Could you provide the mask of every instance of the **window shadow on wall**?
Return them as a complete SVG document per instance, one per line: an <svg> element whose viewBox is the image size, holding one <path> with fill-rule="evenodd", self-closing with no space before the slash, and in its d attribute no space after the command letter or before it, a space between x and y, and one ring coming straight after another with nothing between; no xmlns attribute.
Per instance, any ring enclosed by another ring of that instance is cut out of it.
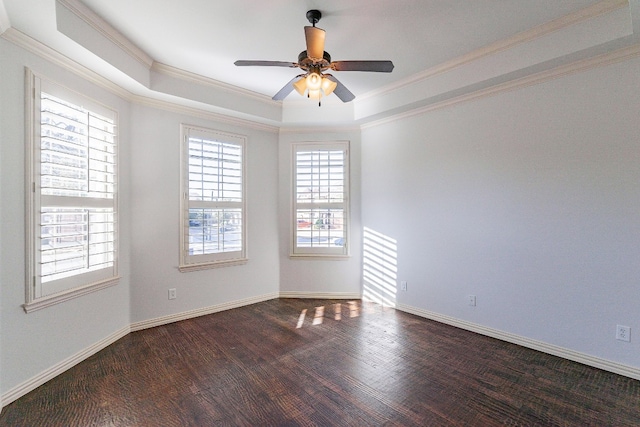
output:
<svg viewBox="0 0 640 427"><path fill-rule="evenodd" d="M369 228L365 227L363 231L363 299L375 302L385 306L396 307L397 273L397 241L390 237Z"/></svg>

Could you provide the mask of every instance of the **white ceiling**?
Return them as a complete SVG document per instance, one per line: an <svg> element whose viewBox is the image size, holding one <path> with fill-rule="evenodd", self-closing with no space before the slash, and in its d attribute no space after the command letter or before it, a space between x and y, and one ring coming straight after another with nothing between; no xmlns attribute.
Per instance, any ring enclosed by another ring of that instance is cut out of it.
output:
<svg viewBox="0 0 640 427"><path fill-rule="evenodd" d="M294 68L234 67L233 62L238 59L297 61L297 56L305 47L303 27L309 24L305 16L307 9L318 9L324 14L317 26L326 30L326 48L333 60L388 59L394 62L395 68L392 74L349 72L334 72L335 76L357 96L411 77L422 71L487 45L597 3L597 0L355 0L272 0L268 1L242 0L81 0L91 9L157 62L266 95L271 96L299 72ZM56 30L55 0L0 0L0 26L14 28L107 76L114 73L107 62L87 57L86 51Z"/></svg>

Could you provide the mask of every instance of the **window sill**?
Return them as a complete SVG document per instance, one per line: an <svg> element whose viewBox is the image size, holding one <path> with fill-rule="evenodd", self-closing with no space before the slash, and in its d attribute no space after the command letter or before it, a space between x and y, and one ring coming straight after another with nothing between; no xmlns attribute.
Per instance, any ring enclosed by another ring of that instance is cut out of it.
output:
<svg viewBox="0 0 640 427"><path fill-rule="evenodd" d="M352 257L347 254L343 255L331 254L289 254L290 259L301 260L312 260L335 261L343 261L347 260Z"/></svg>
<svg viewBox="0 0 640 427"><path fill-rule="evenodd" d="M190 264L182 265L178 266L178 270L183 273L188 272L204 270L218 268L227 267L246 264L248 262L248 258L240 258L242 259L237 259L221 261L196 264Z"/></svg>
<svg viewBox="0 0 640 427"><path fill-rule="evenodd" d="M28 313L42 309L70 300L113 286L119 283L120 277L115 277L103 281L87 285L82 287L69 290L55 294L42 297L26 303L22 306L25 312Z"/></svg>

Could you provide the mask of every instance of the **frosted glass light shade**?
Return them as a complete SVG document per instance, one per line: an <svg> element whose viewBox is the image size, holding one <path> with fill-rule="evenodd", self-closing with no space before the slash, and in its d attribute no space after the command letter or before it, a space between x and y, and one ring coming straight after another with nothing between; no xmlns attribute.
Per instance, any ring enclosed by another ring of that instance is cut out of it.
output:
<svg viewBox="0 0 640 427"><path fill-rule="evenodd" d="M337 83L329 79L330 78L323 77L321 86L325 96L331 95L337 86Z"/></svg>
<svg viewBox="0 0 640 427"><path fill-rule="evenodd" d="M320 89L311 90L313 89L311 89L310 88L308 97L312 99L320 100L320 99L322 95Z"/></svg>
<svg viewBox="0 0 640 427"><path fill-rule="evenodd" d="M307 88L307 83L306 78L302 78L297 81L293 83L294 89L302 96L304 96Z"/></svg>
<svg viewBox="0 0 640 427"><path fill-rule="evenodd" d="M307 76L306 80L307 84L307 88L310 90L319 90L321 87L322 82L322 78L319 73L313 72Z"/></svg>
<svg viewBox="0 0 640 427"><path fill-rule="evenodd" d="M307 95L308 98L314 99L319 101L322 96L327 96L333 93L337 86L337 83L326 77L320 73L312 72L305 77L299 79L293 83L294 89L302 96Z"/></svg>

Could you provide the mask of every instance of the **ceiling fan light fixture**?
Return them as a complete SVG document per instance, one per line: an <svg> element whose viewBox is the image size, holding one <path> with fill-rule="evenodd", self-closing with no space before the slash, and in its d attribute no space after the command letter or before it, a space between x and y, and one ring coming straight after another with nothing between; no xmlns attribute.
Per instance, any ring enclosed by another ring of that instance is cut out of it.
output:
<svg viewBox="0 0 640 427"><path fill-rule="evenodd" d="M311 72L306 78L306 83L309 90L318 90L321 88L322 84L322 77L319 73L315 72Z"/></svg>
<svg viewBox="0 0 640 427"><path fill-rule="evenodd" d="M292 83L293 87L301 96L305 96L311 99L320 100L322 96L328 96L333 93L337 86L337 82L334 81L321 73L313 72L308 75L299 79Z"/></svg>
<svg viewBox="0 0 640 427"><path fill-rule="evenodd" d="M337 82L318 72L314 71L292 83L293 88L301 95L311 99L318 100L319 104L322 97L331 95L337 87Z"/></svg>
<svg viewBox="0 0 640 427"><path fill-rule="evenodd" d="M300 78L300 79L293 83L293 86L296 91L302 96L304 96L307 88L307 83L306 78Z"/></svg>
<svg viewBox="0 0 640 427"><path fill-rule="evenodd" d="M324 94L326 96L330 95L334 91L337 86L337 83L333 81L326 77L323 77L321 87Z"/></svg>
<svg viewBox="0 0 640 427"><path fill-rule="evenodd" d="M322 95L321 90L319 89L310 89L308 93L308 97L311 99L320 100Z"/></svg>

